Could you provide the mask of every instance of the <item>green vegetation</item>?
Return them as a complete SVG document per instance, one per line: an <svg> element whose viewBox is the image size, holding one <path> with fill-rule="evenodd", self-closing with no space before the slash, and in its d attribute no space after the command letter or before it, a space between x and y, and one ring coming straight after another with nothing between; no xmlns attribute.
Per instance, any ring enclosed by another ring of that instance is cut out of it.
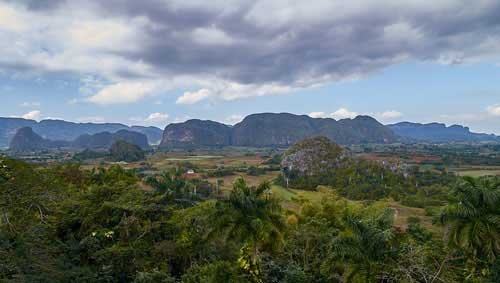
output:
<svg viewBox="0 0 500 283"><path fill-rule="evenodd" d="M75 154L55 153L46 159L34 156L36 164L0 157L0 282L300 282L498 282L500 277L500 176L462 177L439 165L400 162L382 154L379 146L373 146L368 154L359 148L348 152L324 139L316 138L286 152L271 149L239 148L185 152L176 151L149 153L139 162L129 160L120 166L111 161L109 153L88 151ZM376 159L369 155L377 151Z"/></svg>
<svg viewBox="0 0 500 283"><path fill-rule="evenodd" d="M95 151L88 149L86 149L82 151L75 154L74 153L73 160L81 162L86 160L93 159L106 158L108 155L108 153L103 151Z"/></svg>
<svg viewBox="0 0 500 283"><path fill-rule="evenodd" d="M463 143L427 144L414 144L408 145L404 144L382 145L367 145L351 146L350 150L363 157L373 160L383 160L395 162L403 162L411 166L413 165L430 170L444 170L457 173L464 176L471 176L475 177L489 175L500 175L500 146L496 143L481 143L477 144Z"/></svg>
<svg viewBox="0 0 500 283"><path fill-rule="evenodd" d="M74 164L48 166L31 164L2 157L0 168L0 280L8 282L378 282L499 282L500 177L460 178L432 190L424 179L430 176L423 174L412 175L413 180L426 185L422 198L438 199L445 207L436 209L434 225L423 209L406 207L392 201L350 201L338 195L342 190L323 187L314 191L287 189L264 182L254 187L238 177L227 194L220 194L214 185L198 179L186 179L180 170L150 175L141 180L136 170L126 170L116 164L105 168L85 170ZM447 177L430 175L434 178Z"/></svg>
<svg viewBox="0 0 500 283"><path fill-rule="evenodd" d="M410 167L403 164L352 157L345 151L327 139L320 137L307 139L290 148L284 155L282 166L284 167L283 174L277 178L276 182L284 187L314 190L320 185L332 187L342 196L352 200L380 200L389 197L408 206L422 208L432 206L442 206L447 199L448 187L458 179L454 174L444 171L432 170L422 170L418 166Z"/></svg>
<svg viewBox="0 0 500 283"><path fill-rule="evenodd" d="M119 161L132 162L142 160L146 157L142 149L137 145L126 142L126 141L119 140L113 143L109 150L109 156L112 161Z"/></svg>

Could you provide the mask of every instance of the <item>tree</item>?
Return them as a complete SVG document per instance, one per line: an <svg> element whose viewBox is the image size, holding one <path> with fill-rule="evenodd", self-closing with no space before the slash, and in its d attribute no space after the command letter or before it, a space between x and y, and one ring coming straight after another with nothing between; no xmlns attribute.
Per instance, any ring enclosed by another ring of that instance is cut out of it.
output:
<svg viewBox="0 0 500 283"><path fill-rule="evenodd" d="M157 192L161 194L168 194L174 197L182 197L184 193L185 185L186 187L186 182L177 176L164 171L161 174L157 175L148 176L145 180L145 184L152 186L155 190Z"/></svg>
<svg viewBox="0 0 500 283"><path fill-rule="evenodd" d="M344 218L345 228L331 243L333 262L337 260L348 261L347 272L345 272L346 281L350 281L356 277L361 277L367 282L373 282L378 274L377 269L381 267L383 262L392 251L391 242L394 236L393 229L393 211L389 209L385 209L381 214L376 217L368 219L362 217L351 212L347 212Z"/></svg>
<svg viewBox="0 0 500 283"><path fill-rule="evenodd" d="M454 250L463 252L468 259L466 264L469 278L485 276L490 273L489 267L496 259L500 252L500 184L498 178L486 177L476 179L471 177L465 177L456 184L452 191L454 199L451 203L444 208L439 217L440 223L446 226L446 238L448 246Z"/></svg>
<svg viewBox="0 0 500 283"><path fill-rule="evenodd" d="M235 181L228 201L218 203L217 211L214 215L213 220L216 228L213 232L223 232L227 239L233 239L243 244L241 248L239 260L240 266L256 278L259 278L259 270L258 266L260 255L263 250L270 251L274 250L282 241L282 235L285 225L281 212L281 207L278 201L270 195L270 185L267 181L262 183L257 187L252 187L248 186L244 179L240 178Z"/></svg>

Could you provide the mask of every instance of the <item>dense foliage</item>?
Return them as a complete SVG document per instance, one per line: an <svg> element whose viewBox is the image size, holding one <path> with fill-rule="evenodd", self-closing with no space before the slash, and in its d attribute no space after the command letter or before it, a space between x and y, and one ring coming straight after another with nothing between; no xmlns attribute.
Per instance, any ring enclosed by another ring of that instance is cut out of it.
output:
<svg viewBox="0 0 500 283"><path fill-rule="evenodd" d="M237 179L228 197L209 197L216 193L210 190L202 197L194 190L201 187L194 181L184 180L180 174L166 173L140 180L135 171L128 171L116 165L107 169L83 170L77 165L37 166L1 157L0 166L0 281L7 282L295 282L500 282L499 242L500 212L500 178L489 177L477 179L463 178L452 184L445 197L428 191L446 204L436 219L436 229L429 230L416 219L409 219L408 229L400 229L393 225L395 218L394 210L379 204L352 202L332 193L319 202L301 201L299 210L286 210L273 195L269 182L255 187L250 186L242 179ZM437 229L446 231L444 241ZM143 189L141 183L147 183L151 189ZM415 175L415 182L423 177Z"/></svg>
<svg viewBox="0 0 500 283"><path fill-rule="evenodd" d="M450 185L456 182L458 177L444 170L423 170L417 166L410 167L402 163L395 163L352 157L350 151L341 148L337 145L324 137L315 137L298 143L285 152L281 165L283 169L276 182L285 187L309 190L315 190L318 186L323 185L333 188L342 196L354 200L377 200L389 197L406 205L420 208L443 205L447 198Z"/></svg>
<svg viewBox="0 0 500 283"><path fill-rule="evenodd" d="M118 140L112 144L109 150L109 155L111 160L116 161L120 161L131 162L143 160L145 157L143 150L137 145L126 142L127 141Z"/></svg>

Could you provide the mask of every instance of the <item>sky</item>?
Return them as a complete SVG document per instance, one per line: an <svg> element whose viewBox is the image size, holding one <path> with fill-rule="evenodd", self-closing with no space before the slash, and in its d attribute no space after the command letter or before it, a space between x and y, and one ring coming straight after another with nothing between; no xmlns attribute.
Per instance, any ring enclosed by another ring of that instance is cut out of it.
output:
<svg viewBox="0 0 500 283"><path fill-rule="evenodd" d="M474 131L500 134L500 0L461 1L457 0L423 1L326 0L304 1L299 0L213 1L185 0L86 0L0 0L0 116L34 119L61 119L78 122L119 122L131 125L152 125L160 127L193 118L209 119L231 124L239 122L245 115L263 112L286 112L339 119L369 114L385 124L402 121L437 122L466 125Z"/></svg>

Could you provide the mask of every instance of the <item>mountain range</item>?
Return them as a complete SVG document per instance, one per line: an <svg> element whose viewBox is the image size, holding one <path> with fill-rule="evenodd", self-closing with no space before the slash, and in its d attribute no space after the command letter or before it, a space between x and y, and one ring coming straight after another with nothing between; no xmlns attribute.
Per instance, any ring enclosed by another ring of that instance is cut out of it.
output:
<svg viewBox="0 0 500 283"><path fill-rule="evenodd" d="M11 140L19 129L25 127L29 127L37 134L46 139L64 141L72 141L82 135L87 134L91 135L103 132L108 132L112 133L121 130L127 130L141 133L147 136L148 140L151 144L158 144L161 140L163 131L161 129L154 127L132 126L130 127L123 124L115 123L77 123L60 120L43 120L39 122L21 118L0 118L0 148L5 148L9 146Z"/></svg>
<svg viewBox="0 0 500 283"><path fill-rule="evenodd" d="M63 149L68 149L79 150L83 149L98 150L109 150L113 144L118 141L122 141L139 147L145 150L150 148L146 135L136 132L125 130L120 130L114 133L103 132L92 135L86 134L80 136L72 141L54 140L46 139L34 132L32 128L28 127L23 127L18 130L10 142L9 150L13 152L28 152L44 150Z"/></svg>
<svg viewBox="0 0 500 283"><path fill-rule="evenodd" d="M166 127L160 147L195 146L284 146L289 146L307 137L316 136L325 136L334 141L341 144L374 143L392 143L400 140L392 131L374 119L368 116L359 116L353 119L345 119L337 121L333 119L312 118L305 115L297 115L286 113L262 113L249 115L236 125L232 126L212 121L206 121L195 119L180 123L171 124Z"/></svg>
<svg viewBox="0 0 500 283"><path fill-rule="evenodd" d="M459 125L455 125L447 126L441 123L431 123L425 124L405 122L395 124L387 125L394 133L402 137L404 137L410 140L417 141L441 143L456 142L500 142L500 137L492 134L475 133L471 132L469 128Z"/></svg>
<svg viewBox="0 0 500 283"><path fill-rule="evenodd" d="M438 123L423 124L407 122L388 125L383 125L370 116L358 116L352 119L335 120L330 118L314 118L304 115L297 115L286 113L261 113L247 116L239 123L233 126L213 121L193 119L182 123L174 123L167 125L163 131L157 127L128 126L117 123L77 123L60 120L43 120L39 122L20 118L0 118L0 147L7 148L18 130L25 127L31 128L32 133L26 131L20 136L26 139L33 138L36 144L60 147L64 145L80 148L93 148L92 143L109 146L109 142L114 139L112 134L122 130L144 134L150 144L159 144L163 148L193 146L280 146L287 147L307 137L318 136L325 136L340 144L384 143L405 142L432 142L436 143L455 142L500 142L500 137L490 134L472 133L469 128L457 125L448 126Z"/></svg>
<svg viewBox="0 0 500 283"><path fill-rule="evenodd" d="M335 120L330 118L312 118L306 115L296 115L288 113L261 113L247 116L238 124L231 126L212 121L195 119L180 123L169 124L165 129L160 147L197 146L289 146L307 137L324 136L339 144L352 144L410 142L428 142L435 143L458 142L500 142L500 137L490 134L472 133L469 128L457 125L448 126L438 123L422 124L405 122L389 125L383 125L370 116L358 116L352 119Z"/></svg>

